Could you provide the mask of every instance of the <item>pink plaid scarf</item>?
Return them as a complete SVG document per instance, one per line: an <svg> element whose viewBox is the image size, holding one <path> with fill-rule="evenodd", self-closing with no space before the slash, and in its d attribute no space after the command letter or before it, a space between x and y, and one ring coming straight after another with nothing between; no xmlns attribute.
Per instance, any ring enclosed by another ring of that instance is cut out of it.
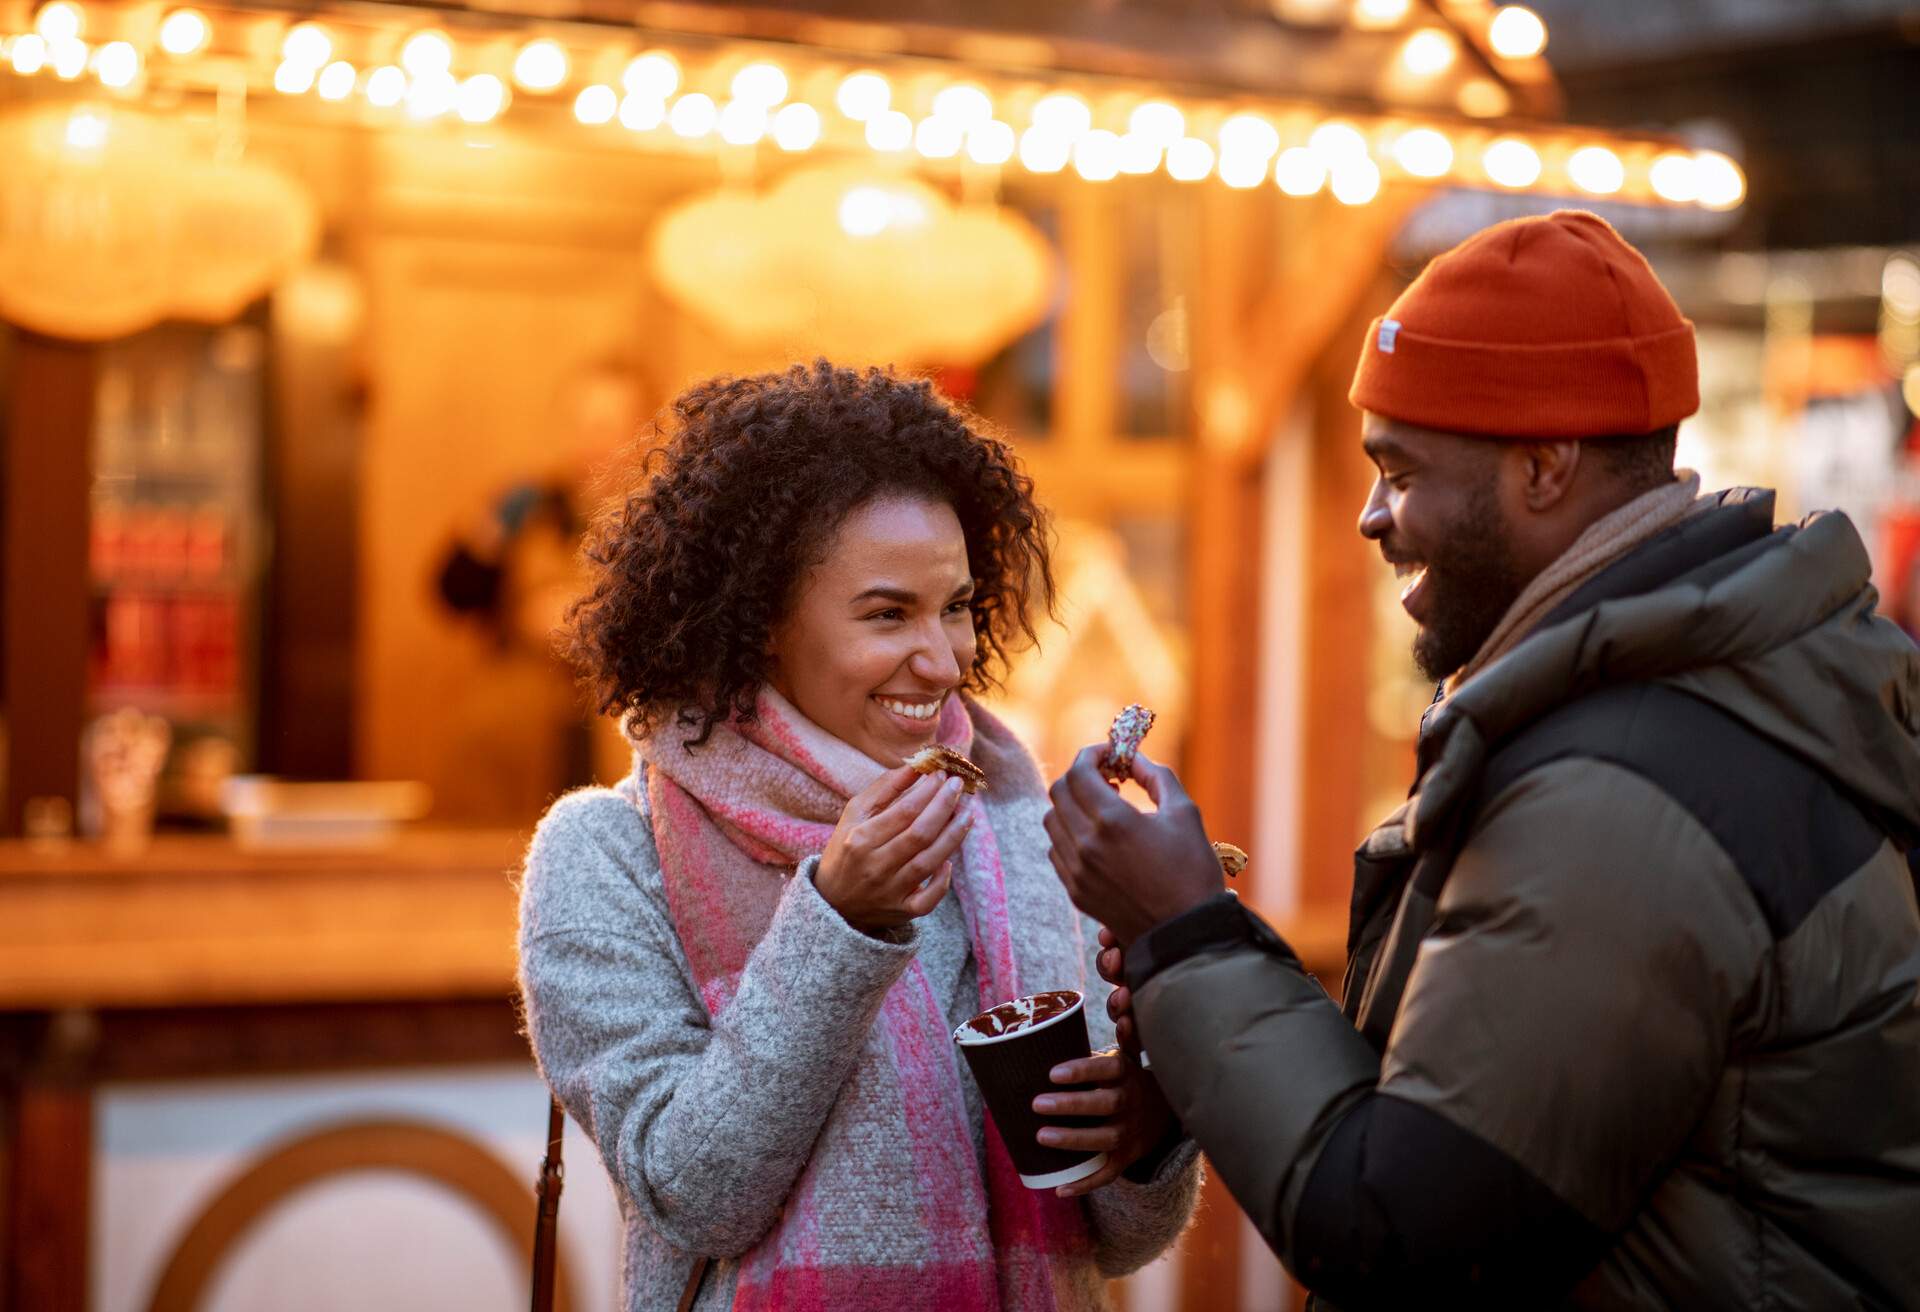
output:
<svg viewBox="0 0 1920 1312"><path fill-rule="evenodd" d="M969 1078L951 1042L949 1024L917 960L889 991L874 1028L885 1041L868 1043L774 1229L741 1259L733 1307L808 1312L899 1312L907 1308L963 1312L1066 1312L1080 1303L1073 1280L1056 1277L1056 1258L1086 1256L1089 1241L1080 1204L1023 1186L989 1117L985 1179L975 1156L960 1082ZM884 772L879 764L818 728L770 688L759 697L755 721L717 726L708 744L688 750L684 731L669 725L644 745L652 820L671 915L709 1014L718 1017L733 998L744 963L766 930L799 860L823 850L848 799ZM1005 872L992 824L976 822L965 840L952 884L968 925L983 1008L1023 993L1010 930ZM989 774L993 796L1037 795L1043 787L1036 768L1005 729L979 706L954 696L941 711L939 741L975 758ZM858 1205L858 1193L911 1190L918 1200L919 1234L906 1237L916 1256L902 1263L899 1225L890 1223L885 1257L829 1235L822 1218ZM910 1144L912 1179L881 1177L857 1147L864 1141Z"/></svg>

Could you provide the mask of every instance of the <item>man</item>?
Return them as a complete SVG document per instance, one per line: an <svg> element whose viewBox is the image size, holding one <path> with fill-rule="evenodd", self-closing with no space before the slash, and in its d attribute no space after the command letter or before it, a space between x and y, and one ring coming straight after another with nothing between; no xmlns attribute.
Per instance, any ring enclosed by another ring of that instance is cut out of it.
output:
<svg viewBox="0 0 1920 1312"><path fill-rule="evenodd" d="M1305 1285L1341 1307L1920 1308L1920 915L1904 852L1920 841L1920 652L1875 610L1867 556L1846 517L1830 513L1775 530L1771 494L1744 490L1696 500L1697 478L1672 470L1675 425L1698 407L1692 330L1640 255L1596 216L1564 212L1497 225L1436 260L1369 332L1351 393L1378 476L1358 526L1405 575L1419 663L1446 686L1422 724L1413 794L1358 850L1344 1007L1337 1007L1275 934L1224 892L1199 815L1171 772L1145 761L1135 771L1159 809L1139 813L1100 781L1091 748L1053 788L1053 859L1069 891L1125 948L1133 1029L1174 1109L1268 1241Z"/></svg>

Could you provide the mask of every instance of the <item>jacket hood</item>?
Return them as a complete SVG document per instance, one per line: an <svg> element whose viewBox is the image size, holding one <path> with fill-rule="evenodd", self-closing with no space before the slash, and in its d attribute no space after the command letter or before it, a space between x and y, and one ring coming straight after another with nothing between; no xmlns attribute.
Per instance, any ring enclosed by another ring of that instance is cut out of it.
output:
<svg viewBox="0 0 1920 1312"><path fill-rule="evenodd" d="M1452 809L1476 777L1490 745L1563 703L1608 684L1659 680L1699 697L1817 766L1867 807L1902 847L1920 845L1920 650L1897 626L1877 614L1868 554L1850 519L1837 512L1815 514L1796 526L1771 529L1773 493L1742 488L1710 499L1713 504L1609 566L1520 644L1437 705L1422 732L1422 757L1429 762L1412 809L1411 837Z"/></svg>

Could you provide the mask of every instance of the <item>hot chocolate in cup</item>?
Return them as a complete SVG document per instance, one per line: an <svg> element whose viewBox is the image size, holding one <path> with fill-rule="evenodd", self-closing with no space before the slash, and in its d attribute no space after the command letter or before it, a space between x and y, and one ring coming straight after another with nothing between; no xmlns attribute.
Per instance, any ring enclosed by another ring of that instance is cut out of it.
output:
<svg viewBox="0 0 1920 1312"><path fill-rule="evenodd" d="M1087 1089L1092 1085L1055 1085L1049 1075L1056 1065L1091 1055L1082 994L1072 990L1054 990L1012 1000L980 1013L957 1028L953 1034L981 1090L987 1107L1024 1184L1035 1189L1050 1189L1088 1177L1105 1166L1106 1154L1050 1147L1039 1142L1036 1135L1043 1126L1086 1127L1101 1124L1101 1117L1044 1116L1032 1110L1033 1099L1042 1093Z"/></svg>

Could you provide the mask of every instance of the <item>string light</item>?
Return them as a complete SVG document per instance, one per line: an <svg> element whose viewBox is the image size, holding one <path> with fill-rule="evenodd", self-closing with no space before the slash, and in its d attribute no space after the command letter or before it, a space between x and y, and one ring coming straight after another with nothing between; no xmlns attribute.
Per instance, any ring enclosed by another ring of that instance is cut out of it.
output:
<svg viewBox="0 0 1920 1312"><path fill-rule="evenodd" d="M316 82L316 90L321 99L331 101L343 101L352 94L357 80L357 72L352 64L342 61L336 61L327 65L321 72Z"/></svg>
<svg viewBox="0 0 1920 1312"><path fill-rule="evenodd" d="M1445 175L1452 167L1454 152L1452 144L1444 134L1432 128L1415 128L1403 134L1393 145L1394 160L1410 175L1423 178L1437 178Z"/></svg>
<svg viewBox="0 0 1920 1312"><path fill-rule="evenodd" d="M902 111L889 109L880 112L866 121L865 138L869 146L877 151L894 152L906 150L912 143L914 128L912 120Z"/></svg>
<svg viewBox="0 0 1920 1312"><path fill-rule="evenodd" d="M569 72L569 60L566 51L555 41L543 38L529 42L516 55L512 72L515 83L525 89L537 92L551 92L565 83Z"/></svg>
<svg viewBox="0 0 1920 1312"><path fill-rule="evenodd" d="M1377 165L1369 158L1359 158L1345 161L1330 172L1330 190L1337 200L1348 206L1364 205L1376 197L1381 187L1381 174Z"/></svg>
<svg viewBox="0 0 1920 1312"><path fill-rule="evenodd" d="M973 162L985 166L1001 166L1012 158L1017 147L1017 137L1012 127L1005 122L994 120L975 126L967 134L966 148L968 156Z"/></svg>
<svg viewBox="0 0 1920 1312"><path fill-rule="evenodd" d="M1214 151L1206 141L1187 136L1171 146L1166 150L1166 168L1170 177L1183 182L1197 182L1207 177L1213 168Z"/></svg>
<svg viewBox="0 0 1920 1312"><path fill-rule="evenodd" d="M1494 52L1504 58L1521 59L1534 57L1542 53L1547 43L1547 30L1542 19L1532 10L1520 5L1508 5L1497 10L1488 28L1488 41Z"/></svg>
<svg viewBox="0 0 1920 1312"><path fill-rule="evenodd" d="M1508 136L1495 141L1488 146L1482 157L1482 165L1488 177L1502 186L1515 189L1529 186L1539 178L1542 170L1542 162L1537 152L1528 143Z"/></svg>
<svg viewBox="0 0 1920 1312"><path fill-rule="evenodd" d="M694 92L680 97L672 106L668 120L669 125L674 133L683 138L691 139L706 135L715 129L718 118L718 109L714 101L703 93Z"/></svg>
<svg viewBox="0 0 1920 1312"><path fill-rule="evenodd" d="M110 88L120 89L129 86L137 79L140 69L140 58L135 48L127 41L113 41L101 46L94 56L93 62L95 74L101 83Z"/></svg>
<svg viewBox="0 0 1920 1312"><path fill-rule="evenodd" d="M775 142L783 151L796 152L810 149L820 140L822 128L820 115L812 106L803 102L795 102L783 106L774 116L772 129Z"/></svg>
<svg viewBox="0 0 1920 1312"><path fill-rule="evenodd" d="M1159 167L1162 155L1162 148L1157 142L1132 131L1120 136L1119 159L1119 170L1124 174L1140 176L1151 174Z"/></svg>
<svg viewBox="0 0 1920 1312"><path fill-rule="evenodd" d="M1147 101L1133 108L1128 120L1129 134L1160 149L1165 149L1181 139L1186 132L1185 117L1177 107L1165 101Z"/></svg>
<svg viewBox="0 0 1920 1312"><path fill-rule="evenodd" d="M290 28L282 42L281 53L285 63L302 65L315 70L327 63L332 53L332 40L324 28L315 23L303 22Z"/></svg>
<svg viewBox="0 0 1920 1312"><path fill-rule="evenodd" d="M303 62L283 61L276 69L273 81L274 89L282 94L293 95L305 94L314 87L318 70L313 66Z"/></svg>
<svg viewBox="0 0 1920 1312"><path fill-rule="evenodd" d="M1368 158L1369 150L1366 138L1353 124L1335 120L1320 124L1309 137L1308 148L1329 170L1346 161Z"/></svg>
<svg viewBox="0 0 1920 1312"><path fill-rule="evenodd" d="M622 126L634 131L649 131L658 128L667 121L667 108L664 101L636 92L628 95L619 102L618 117Z"/></svg>
<svg viewBox="0 0 1920 1312"><path fill-rule="evenodd" d="M167 54L179 57L192 55L204 47L210 38L210 28L205 18L197 11L190 9L179 9L168 14L161 23L158 34L159 45Z"/></svg>
<svg viewBox="0 0 1920 1312"><path fill-rule="evenodd" d="M735 102L756 106L766 112L786 99L789 87L787 76L779 67L769 62L755 62L742 67L731 80L730 89Z"/></svg>
<svg viewBox="0 0 1920 1312"><path fill-rule="evenodd" d="M1649 173L1649 182L1656 195L1672 203L1686 203L1695 200L1699 193L1698 167L1692 155L1668 151L1654 160Z"/></svg>
<svg viewBox="0 0 1920 1312"><path fill-rule="evenodd" d="M842 81L836 93L836 105L846 117L855 121L866 122L889 109L891 102L891 88L886 78L877 72L861 71L850 75Z"/></svg>
<svg viewBox="0 0 1920 1312"><path fill-rule="evenodd" d="M576 120L585 125L595 126L609 123L618 111L619 105L618 93L610 86L597 84L583 88L575 97L573 109Z"/></svg>
<svg viewBox="0 0 1920 1312"><path fill-rule="evenodd" d="M1407 71L1418 77L1433 77L1445 71L1455 62L1457 45L1452 35L1438 29L1428 28L1416 32L1407 39L1401 50L1401 60Z"/></svg>
<svg viewBox="0 0 1920 1312"><path fill-rule="evenodd" d="M1726 155L1713 151L1701 151L1695 155L1697 200L1700 204L1710 210L1727 210L1738 206L1744 198L1746 191L1745 179L1737 164Z"/></svg>
<svg viewBox="0 0 1920 1312"><path fill-rule="evenodd" d="M451 68L453 53L450 43L444 35L436 31L422 31L409 38L403 46L400 55L400 65L408 75L417 80L447 74Z"/></svg>
<svg viewBox="0 0 1920 1312"><path fill-rule="evenodd" d="M964 143L965 130L959 122L936 113L918 123L914 133L913 144L916 151L924 157L932 159L946 159L958 155Z"/></svg>
<svg viewBox="0 0 1920 1312"><path fill-rule="evenodd" d="M728 145L749 146L758 143L766 134L768 123L767 107L757 101L734 99L721 110L718 120L719 135Z"/></svg>
<svg viewBox="0 0 1920 1312"><path fill-rule="evenodd" d="M1250 113L1237 113L1224 121L1219 130L1220 151L1223 158L1236 155L1257 156L1262 164L1278 150L1280 141L1277 129L1263 117Z"/></svg>
<svg viewBox="0 0 1920 1312"><path fill-rule="evenodd" d="M993 119L993 107L991 99L983 89L970 83L961 83L943 88L934 98L932 108L935 116L951 121L964 132Z"/></svg>
<svg viewBox="0 0 1920 1312"><path fill-rule="evenodd" d="M1102 129L1094 129L1087 132L1074 143L1072 150L1072 162L1077 173L1084 179L1090 181L1109 181L1118 174L1120 166L1120 138L1112 132Z"/></svg>
<svg viewBox="0 0 1920 1312"><path fill-rule="evenodd" d="M638 56L628 64L622 76L622 86L629 94L665 103L680 86L680 69L676 60L668 53L661 51L651 51Z"/></svg>
<svg viewBox="0 0 1920 1312"><path fill-rule="evenodd" d="M1624 186L1625 174L1624 167L1618 155L1608 148L1596 145L1584 147L1576 151L1569 157L1567 165L1568 176L1579 189L1592 195L1613 195Z"/></svg>
<svg viewBox="0 0 1920 1312"><path fill-rule="evenodd" d="M40 8L35 17L34 31L50 46L79 39L83 29L83 18L79 7L64 0L53 0Z"/></svg>
<svg viewBox="0 0 1920 1312"><path fill-rule="evenodd" d="M1356 26L1363 28L1382 29L1397 26L1405 19L1410 8L1410 0L1356 0L1353 10L1353 20Z"/></svg>
<svg viewBox="0 0 1920 1312"><path fill-rule="evenodd" d="M1091 110L1082 98L1070 92L1056 92L1043 97L1034 105L1031 116L1033 127L1051 136L1062 138L1069 144L1092 128Z"/></svg>
<svg viewBox="0 0 1920 1312"><path fill-rule="evenodd" d="M89 59L89 48L85 42L77 39L49 40L48 45L51 64L57 77L70 81L78 78L85 72Z"/></svg>
<svg viewBox="0 0 1920 1312"><path fill-rule="evenodd" d="M1474 118L1495 118L1506 114L1511 104L1509 95L1499 83L1484 77L1469 78L1459 87L1455 102L1464 115Z"/></svg>
<svg viewBox="0 0 1920 1312"><path fill-rule="evenodd" d="M364 91L369 104L379 108L391 108L398 105L407 93L407 76L401 68L390 64L376 69L369 75Z"/></svg>
<svg viewBox="0 0 1920 1312"><path fill-rule="evenodd" d="M1065 167L1071 154L1072 143L1063 136L1036 125L1022 134L1019 140L1018 154L1022 165L1032 172L1045 174L1058 172Z"/></svg>
<svg viewBox="0 0 1920 1312"><path fill-rule="evenodd" d="M414 77L407 89L405 99L406 114L417 120L427 120L443 116L454 109L460 85L449 72L428 72Z"/></svg>
<svg viewBox="0 0 1920 1312"><path fill-rule="evenodd" d="M1325 186L1328 175L1327 165L1314 151L1306 147L1291 147L1280 154L1275 166L1275 181L1284 194L1295 197L1305 197L1315 195Z"/></svg>
<svg viewBox="0 0 1920 1312"><path fill-rule="evenodd" d="M37 33L27 33L16 39L8 53L9 60L14 71L19 74L30 75L39 72L47 62L48 53L46 40Z"/></svg>
<svg viewBox="0 0 1920 1312"><path fill-rule="evenodd" d="M457 114L465 122L478 124L490 121L504 109L507 102L507 90L502 80L493 74L483 73L469 77L460 83L454 99Z"/></svg>

